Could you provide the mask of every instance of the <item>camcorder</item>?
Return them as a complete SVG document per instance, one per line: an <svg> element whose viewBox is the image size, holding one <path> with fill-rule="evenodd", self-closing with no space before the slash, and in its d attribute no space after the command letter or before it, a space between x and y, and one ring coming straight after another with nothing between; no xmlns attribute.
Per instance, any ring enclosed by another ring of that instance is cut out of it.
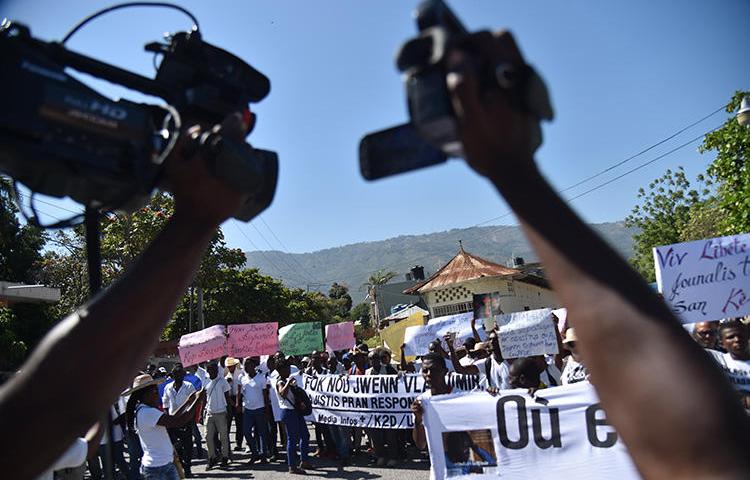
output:
<svg viewBox="0 0 750 480"><path fill-rule="evenodd" d="M447 66L447 56L451 49L462 44L470 34L457 17L442 0L426 0L420 4L414 14L419 34L402 45L396 56L396 67L403 73L407 99L410 122L366 135L360 142L359 149L360 172L365 179L372 180L442 163L450 157L463 157L463 149L457 130L457 123L446 82ZM483 65L480 70L480 88L498 88L508 95L512 107L530 112L540 119L552 119L553 113L545 84L529 65L517 66L506 63L499 65Z"/></svg>
<svg viewBox="0 0 750 480"><path fill-rule="evenodd" d="M193 30L169 35L164 43L147 43L145 50L162 56L154 79L148 78L72 51L59 42L46 42L33 37L28 27L5 20L0 27L0 55L4 65L0 79L0 169L3 173L24 184L33 192L59 197L67 196L89 207L103 211L116 210L129 212L143 205L156 187L164 187L166 179L162 162L178 139L181 124L186 122L215 125L232 112L244 112L250 130L255 118L247 104L261 101L270 92L270 81L266 76L234 55L204 41L196 26ZM233 217L247 222L270 205L274 196L278 174L277 153L236 142L217 134L208 134L201 137L198 148L208 161L212 173L237 190L249 194L248 200ZM107 98L66 72L68 68L165 100L167 105L148 104Z"/></svg>

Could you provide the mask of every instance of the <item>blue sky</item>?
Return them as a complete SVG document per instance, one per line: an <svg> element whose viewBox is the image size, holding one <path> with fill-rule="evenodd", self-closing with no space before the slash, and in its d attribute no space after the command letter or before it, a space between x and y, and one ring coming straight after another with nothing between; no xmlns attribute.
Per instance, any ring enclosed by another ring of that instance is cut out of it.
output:
<svg viewBox="0 0 750 480"><path fill-rule="evenodd" d="M247 250L268 249L305 252L351 243L472 226L502 215L508 210L490 185L457 159L445 165L371 183L363 181L358 172L357 145L362 135L406 120L404 91L393 61L397 47L416 32L411 15L416 0L281 1L180 1L199 18L204 39L235 54L268 75L272 83L271 95L252 108L259 116L257 128L248 140L256 146L279 151L281 166L275 203L250 225L231 220L223 226L229 245ZM746 58L750 37L750 3L745 0L604 2L598 1L455 0L448 2L470 30L511 28L527 58L547 81L558 118L544 127L545 143L536 155L543 171L557 188L564 188L655 143L725 104L736 89L750 89L750 61ZM137 8L108 14L87 26L68 43L70 48L145 75L153 76L152 57L141 49L145 43L161 38L162 32L189 29L189 18L167 9ZM666 170L682 164L691 176L705 169L712 157L697 154L697 142L572 203L575 209L589 222L622 220L634 205L637 189ZM15 0L0 3L0 15L29 24L35 37L58 40L81 18L111 2L74 0L58 1ZM588 183L566 193L573 196L718 126L727 116L722 111L673 140ZM108 95L140 100L138 94L100 82L91 83ZM42 204L39 209L61 217L68 212ZM512 215L487 224L515 223ZM67 208L78 208L71 202L53 202Z"/></svg>

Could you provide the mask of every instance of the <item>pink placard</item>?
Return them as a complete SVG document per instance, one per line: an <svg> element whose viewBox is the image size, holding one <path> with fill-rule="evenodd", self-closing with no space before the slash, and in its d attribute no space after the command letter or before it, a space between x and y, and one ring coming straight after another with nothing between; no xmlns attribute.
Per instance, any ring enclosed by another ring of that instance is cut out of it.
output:
<svg viewBox="0 0 750 480"><path fill-rule="evenodd" d="M180 339L178 346L179 355L183 366L188 366L196 364L200 362L216 359L227 354L227 340L225 332L225 327L222 325L216 325L200 331L184 335Z"/></svg>
<svg viewBox="0 0 750 480"><path fill-rule="evenodd" d="M352 322L344 322L340 323L326 325L325 329L326 339L326 349L331 352L333 351L349 349L355 346L354 326Z"/></svg>
<svg viewBox="0 0 750 480"><path fill-rule="evenodd" d="M278 322L269 322L267 323L261 323L234 325L228 325L229 340L228 345L230 355L236 357L244 357L266 355L274 354L278 349Z"/></svg>

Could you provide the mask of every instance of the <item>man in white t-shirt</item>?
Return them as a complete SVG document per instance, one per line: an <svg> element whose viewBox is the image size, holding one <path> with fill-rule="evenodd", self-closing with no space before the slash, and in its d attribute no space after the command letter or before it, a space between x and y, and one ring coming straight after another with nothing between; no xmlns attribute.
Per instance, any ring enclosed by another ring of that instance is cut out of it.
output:
<svg viewBox="0 0 750 480"><path fill-rule="evenodd" d="M173 367L171 377L175 380L166 386L162 399L162 404L164 408L170 415L174 415L188 400L192 394L196 391L192 384L184 381L185 371L180 363ZM193 418L183 425L172 427L167 430L185 471L186 475L191 473L192 457L193 428L195 422Z"/></svg>
<svg viewBox="0 0 750 480"><path fill-rule="evenodd" d="M732 320L719 325L719 338L721 346L725 349L726 353L715 352L714 356L737 391L741 399L742 404L746 410L750 410L750 351L748 326L736 320Z"/></svg>
<svg viewBox="0 0 750 480"><path fill-rule="evenodd" d="M244 373L240 365L240 360L233 357L227 357L224 362L226 368L225 377L230 385L230 399L228 424L230 429L233 420L235 424L235 451L241 451L243 443L243 427L242 408L237 408L237 396L241 378Z"/></svg>
<svg viewBox="0 0 750 480"><path fill-rule="evenodd" d="M252 452L251 464L256 461L265 464L269 455L269 438L266 411L269 404L268 380L265 374L257 369L256 359L248 357L245 361L245 374L240 379L236 408L243 408L243 431L246 441L250 447Z"/></svg>
<svg viewBox="0 0 750 480"><path fill-rule="evenodd" d="M430 389L419 395L411 407L413 413L415 418L412 436L415 444L420 450L424 450L427 446L427 438L422 417L423 413L422 400L437 395L448 394L452 392L452 388L446 383L445 379L448 372L443 356L434 352L426 354L422 359L421 373L425 381L425 387Z"/></svg>
<svg viewBox="0 0 750 480"><path fill-rule="evenodd" d="M230 387L226 379L218 374L219 369L217 364L213 362L208 364L207 368L208 380L204 387L207 399L205 416L206 420L208 457L207 469L212 468L220 461L223 466L228 465L229 453L229 436L227 406L230 401L229 393ZM217 434L221 445L221 459L217 454L216 438Z"/></svg>
<svg viewBox="0 0 750 480"><path fill-rule="evenodd" d="M561 381L563 385L581 382L588 380L588 371L581 361L577 346L577 337L573 327L568 327L565 333L565 337L563 341L563 346L572 353L565 359L565 363L561 377Z"/></svg>

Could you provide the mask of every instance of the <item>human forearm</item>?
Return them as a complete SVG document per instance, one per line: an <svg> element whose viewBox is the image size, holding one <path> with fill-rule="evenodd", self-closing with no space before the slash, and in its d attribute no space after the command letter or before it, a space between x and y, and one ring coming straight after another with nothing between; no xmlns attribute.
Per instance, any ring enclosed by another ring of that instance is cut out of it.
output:
<svg viewBox="0 0 750 480"><path fill-rule="evenodd" d="M731 399L731 390L716 367L708 362L703 353L689 338L666 306L624 260L579 219L535 169L520 173L527 181L512 184L502 179L494 182L521 220L523 227L542 262L559 299L568 309L569 316L578 336L581 353L609 419L624 439L645 476L696 475L695 464L685 460L694 449L710 448L709 437L722 436L728 440L727 446L747 444L746 433L737 425L747 425L747 420ZM658 431L668 425L672 434L665 436ZM704 432L699 436L691 435L689 430ZM662 461L652 461L654 455L660 456ZM640 410L633 405L650 405ZM733 452L735 466L739 456Z"/></svg>
<svg viewBox="0 0 750 480"><path fill-rule="evenodd" d="M106 409L128 383L150 353L184 290L192 277L205 248L215 232L216 224L194 225L189 218L175 215L142 256L122 278L77 312L59 323L43 341L23 368L25 374L12 380L0 393L0 417L4 418L6 431L13 432L0 439L0 449L9 454L1 456L15 467L44 466L55 459L77 434L96 420L98 413ZM44 425L48 442L43 450L27 448L35 444L35 428L29 428L28 419L23 413L30 410L36 412L34 424ZM50 402L66 406L66 414L62 416L49 407ZM47 385L49 394L39 396L31 391L40 385ZM70 391L87 392L71 402L65 393ZM92 378L97 378L97 389L89 388ZM31 467L26 473L35 474L39 467ZM59 372L77 372L73 375L61 376ZM4 470L4 461L0 459L0 469Z"/></svg>

